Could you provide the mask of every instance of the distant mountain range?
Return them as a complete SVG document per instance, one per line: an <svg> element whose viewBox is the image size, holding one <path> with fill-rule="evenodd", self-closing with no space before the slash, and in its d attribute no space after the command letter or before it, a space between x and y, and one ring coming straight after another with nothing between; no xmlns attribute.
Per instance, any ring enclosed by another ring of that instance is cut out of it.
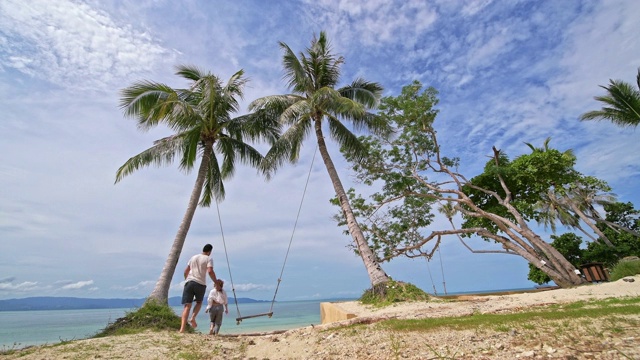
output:
<svg viewBox="0 0 640 360"><path fill-rule="evenodd" d="M84 309L132 308L136 308L141 306L146 299L103 299L67 297L30 297L28 298L0 300L0 311L17 311L40 310L61 310ZM249 298L237 298L237 303L247 303L270 302L266 300L257 300ZM170 306L181 306L181 297L171 297L168 301ZM233 303L233 297L228 300Z"/></svg>

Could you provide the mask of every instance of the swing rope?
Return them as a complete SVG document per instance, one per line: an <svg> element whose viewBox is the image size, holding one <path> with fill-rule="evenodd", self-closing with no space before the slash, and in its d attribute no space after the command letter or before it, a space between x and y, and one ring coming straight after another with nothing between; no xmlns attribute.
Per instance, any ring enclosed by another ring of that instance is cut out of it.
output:
<svg viewBox="0 0 640 360"><path fill-rule="evenodd" d="M432 287L433 287L434 295L436 296L438 295L437 292L434 281L433 282L432 272L431 274L429 263L430 259L425 257L425 260L427 264L427 267L430 279L431 279Z"/></svg>
<svg viewBox="0 0 640 360"><path fill-rule="evenodd" d="M273 314L273 308L284 271L290 250L297 225L308 186L310 177L313 167L317 151L317 146L311 161L311 163L305 185L300 203L292 232L279 277L269 311L270 312L247 316L241 316L231 272L230 264L223 230L222 229L222 223L218 204L216 201L216 205L223 244L226 259L228 267L229 276L237 312L237 316L236 321L238 326L243 319L265 316L271 317Z"/></svg>
<svg viewBox="0 0 640 360"><path fill-rule="evenodd" d="M280 275L277 281L277 283L273 298L271 304L270 313L273 313L273 307L278 291L281 281L290 250L292 242L297 226L303 203L305 197L314 163L318 147L317 145L313 155L305 185L301 199L296 217L287 250L285 256Z"/></svg>
<svg viewBox="0 0 640 360"><path fill-rule="evenodd" d="M443 285L444 294L447 295L446 285L444 272L442 258L440 250L440 246L438 246L438 251L440 263L442 277L442 281Z"/></svg>
<svg viewBox="0 0 640 360"><path fill-rule="evenodd" d="M225 253L226 260L228 267L229 276L235 303L237 311L238 317L240 317L240 312L238 304L234 286L233 279L231 273L231 271L226 244L223 230L218 202L216 201L217 216L218 216L219 223L223 245Z"/></svg>
<svg viewBox="0 0 640 360"><path fill-rule="evenodd" d="M446 284L443 266L442 258L440 250L439 242L436 246L437 246L437 250L439 257L440 265L441 269L442 281L444 293L444 295L447 295ZM431 259L432 255L431 257L425 257L425 259L427 263L427 267L429 275L432 285L435 297L436 295L437 297L437 292L430 268L429 263Z"/></svg>

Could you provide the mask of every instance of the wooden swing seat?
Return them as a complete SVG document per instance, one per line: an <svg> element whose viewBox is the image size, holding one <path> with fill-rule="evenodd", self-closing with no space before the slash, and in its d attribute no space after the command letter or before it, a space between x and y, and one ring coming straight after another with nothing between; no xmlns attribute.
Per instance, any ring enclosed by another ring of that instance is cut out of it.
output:
<svg viewBox="0 0 640 360"><path fill-rule="evenodd" d="M270 318L272 317L273 313L274 312L269 312L265 313L257 314L254 315L244 316L236 318L237 324L238 326L242 320L245 319L259 317L263 316L267 316Z"/></svg>

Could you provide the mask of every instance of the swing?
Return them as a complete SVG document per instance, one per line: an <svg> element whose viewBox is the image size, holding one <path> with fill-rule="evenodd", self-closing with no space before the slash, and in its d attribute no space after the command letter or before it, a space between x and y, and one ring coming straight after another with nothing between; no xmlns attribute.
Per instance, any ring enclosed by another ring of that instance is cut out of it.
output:
<svg viewBox="0 0 640 360"><path fill-rule="evenodd" d="M290 239L283 263L276 287L271 304L270 308L268 312L251 315L241 316L240 310L237 299L230 266L226 244L223 231L219 208L217 201L216 205L218 216L225 255L228 267L229 276L232 288L232 290L237 311L236 322L238 326L245 319L255 318L265 316L272 317L273 313L273 308L286 263L288 257L295 232L309 181L315 158L317 150L317 146L312 159L302 196Z"/></svg>
<svg viewBox="0 0 640 360"><path fill-rule="evenodd" d="M441 271L443 288L444 292L444 295L447 295L446 284L444 275L444 271L443 267L441 254L440 250L439 241L437 245L437 249L439 256ZM431 279L432 286L434 291L434 295L437 296L437 292L433 278L431 272L429 264L431 258L424 257L427 263L427 267L430 279Z"/></svg>

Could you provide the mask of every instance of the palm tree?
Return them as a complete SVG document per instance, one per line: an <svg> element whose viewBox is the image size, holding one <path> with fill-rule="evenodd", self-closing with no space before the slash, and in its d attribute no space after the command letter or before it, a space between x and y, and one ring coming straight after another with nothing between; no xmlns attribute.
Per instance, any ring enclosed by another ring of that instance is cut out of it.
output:
<svg viewBox="0 0 640 360"><path fill-rule="evenodd" d="M141 168L151 165L159 166L171 164L176 158L180 159L180 169L189 172L196 166L197 158L201 157L196 179L187 208L163 269L154 289L147 299L167 304L169 287L198 203L202 206L209 206L213 200L222 201L225 195L224 182L234 175L236 160L257 167L263 158L257 150L245 143L245 139L275 141L280 130L275 122L269 123L250 114L232 119L231 114L238 111L238 98L242 97L244 85L247 81L242 70L235 73L225 85L216 75L205 73L196 67L182 65L177 67L176 74L192 82L188 89L174 89L164 84L150 81L139 81L122 90L120 104L125 116L136 118L139 129L148 130L162 123L173 130L175 134L155 141L153 146L126 161L116 172L116 183Z"/></svg>
<svg viewBox="0 0 640 360"><path fill-rule="evenodd" d="M318 149L324 162L346 220L349 232L353 238L358 253L362 258L374 288L383 289L379 287L390 279L380 266L375 255L370 248L354 215L346 193L336 169L327 149L323 127L325 121L330 137L340 145L342 149L358 157L364 155L365 151L362 144L343 122L350 122L355 130L366 129L373 133L383 135L389 132L390 126L368 111L376 106L382 91L381 85L358 78L349 85L336 89L344 59L332 53L325 32L321 32L319 37L314 37L309 48L298 56L283 42L278 43L284 53L283 57L284 77L292 94L267 96L256 100L250 104L250 110L270 112L286 129L280 138L268 152L261 166L265 172L271 173L287 161L293 162L297 161L302 143L311 132L315 132Z"/></svg>
<svg viewBox="0 0 640 360"><path fill-rule="evenodd" d="M617 80L610 80L609 86L599 86L607 90L607 95L594 97L597 100L605 105L602 109L588 112L580 116L580 120L608 120L619 126L637 126L640 122L640 67L636 80L638 89L635 89L632 84Z"/></svg>

